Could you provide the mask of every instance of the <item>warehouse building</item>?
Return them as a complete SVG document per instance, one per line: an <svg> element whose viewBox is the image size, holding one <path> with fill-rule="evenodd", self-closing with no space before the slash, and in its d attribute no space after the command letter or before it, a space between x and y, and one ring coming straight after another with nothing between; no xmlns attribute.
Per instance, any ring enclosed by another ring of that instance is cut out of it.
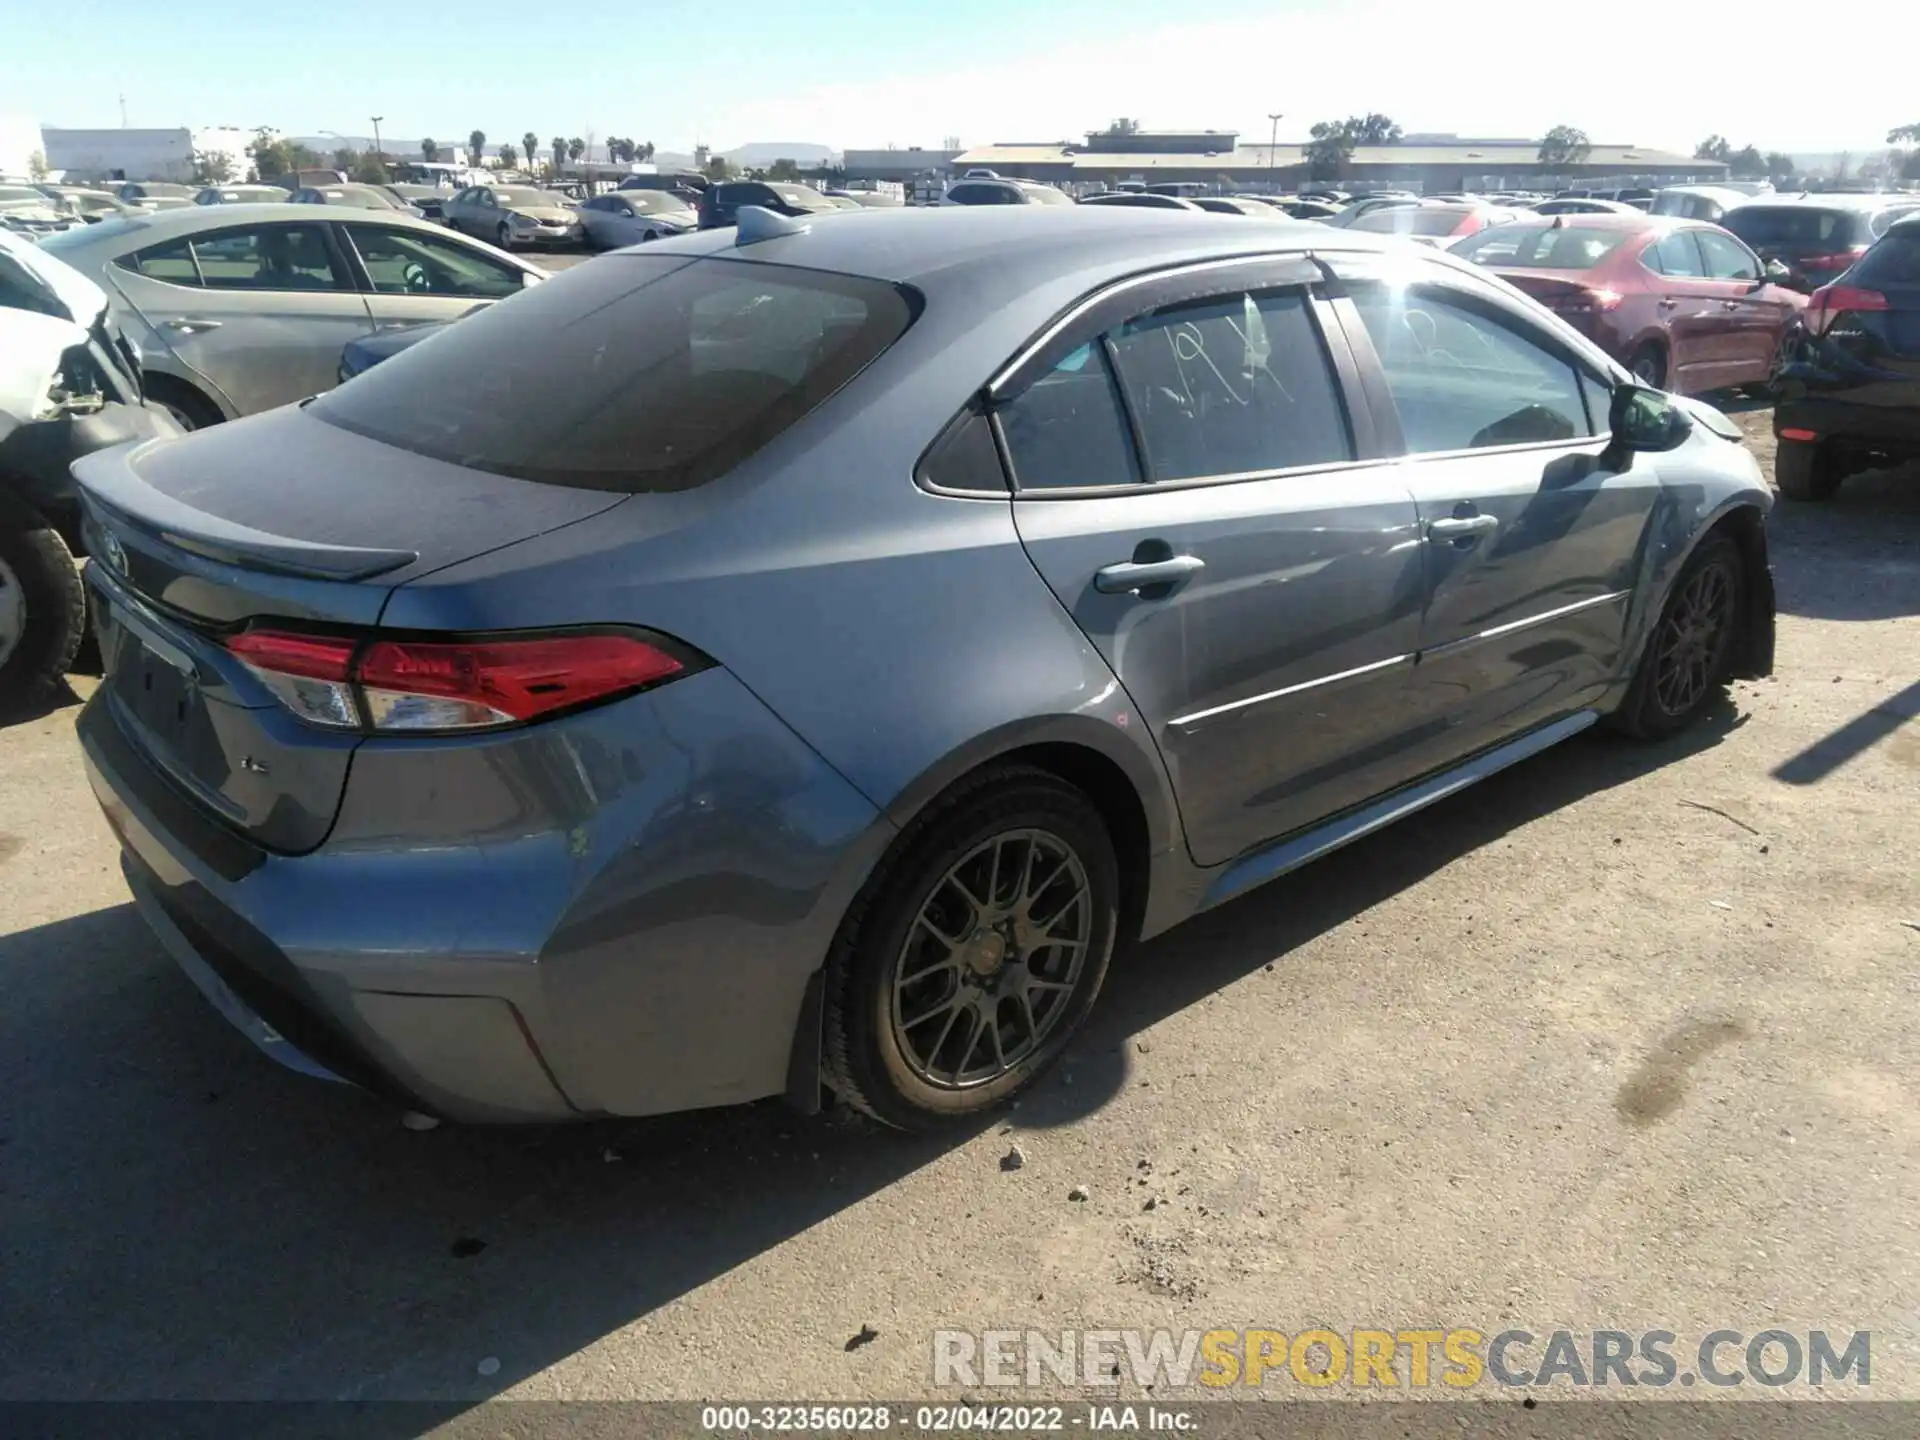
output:
<svg viewBox="0 0 1920 1440"><path fill-rule="evenodd" d="M957 175L972 169L990 169L1001 176L1045 181L1075 189L1123 183L1192 182L1222 189L1294 191L1313 183L1303 144L1240 144L1237 132L1212 130L1089 132L1084 142L1006 143L973 148L954 155L948 168ZM1597 144L1579 167L1541 165L1537 139L1466 139L1453 135L1417 135L1387 146L1357 148L1345 174L1336 182L1348 189L1389 186L1436 193L1602 182L1656 185L1723 180L1726 164L1635 145ZM910 152L848 152L850 175L854 155L914 153Z"/></svg>
<svg viewBox="0 0 1920 1440"><path fill-rule="evenodd" d="M41 133L48 170L67 179L87 181L150 180L190 183L194 178L195 154L225 154L232 178L243 178L249 171L248 149L252 135L234 127L212 127L196 131L185 127L157 129L149 128L67 129L42 126Z"/></svg>

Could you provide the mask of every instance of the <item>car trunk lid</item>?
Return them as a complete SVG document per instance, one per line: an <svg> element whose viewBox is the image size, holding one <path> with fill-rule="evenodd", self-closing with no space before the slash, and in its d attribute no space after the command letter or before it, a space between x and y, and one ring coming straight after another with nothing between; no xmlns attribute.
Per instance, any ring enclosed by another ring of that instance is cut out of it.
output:
<svg viewBox="0 0 1920 1440"><path fill-rule="evenodd" d="M103 656L105 702L130 741L168 778L221 819L269 849L296 854L317 847L331 827L359 736L354 730L322 730L297 719L223 643L255 621L331 632L375 627L394 587L436 569L598 514L624 496L529 483L395 450L286 408L175 442L126 447L89 456L73 467L87 511L90 602ZM278 477L261 473L262 457L293 457Z"/></svg>

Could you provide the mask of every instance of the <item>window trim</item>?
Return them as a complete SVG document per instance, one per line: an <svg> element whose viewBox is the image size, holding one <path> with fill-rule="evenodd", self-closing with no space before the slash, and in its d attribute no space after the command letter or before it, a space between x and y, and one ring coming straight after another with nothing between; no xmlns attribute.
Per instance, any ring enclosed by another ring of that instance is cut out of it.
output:
<svg viewBox="0 0 1920 1440"><path fill-rule="evenodd" d="M172 243L186 244L200 283L190 286L148 275L138 269L121 265L121 261L134 259L145 249L158 249L160 245L146 246L115 258L110 263L144 280L209 294L356 295L363 293L355 269L355 261L347 252L332 220L317 216L314 220L277 220L243 224L229 224L220 228L177 236ZM297 227L318 229L335 273L335 285L325 290L287 289L260 286L218 287L206 284L198 253L199 246L235 235L250 235L272 229L287 229Z"/></svg>
<svg viewBox="0 0 1920 1440"><path fill-rule="evenodd" d="M1361 376L1378 434L1395 464L1538 452L1559 452L1609 444L1612 433L1589 416L1597 432L1589 436L1437 451L1409 450L1384 366L1353 300L1343 292L1332 303ZM1503 294L1475 283L1478 277L1458 274L1450 266L1430 265L1414 284L1442 292L1450 301L1469 311L1478 311L1561 360L1573 371L1583 413L1588 409L1585 391L1577 383L1583 370L1603 389L1611 392L1621 380L1610 368L1598 367ZM1338 278L1364 283L1383 282L1382 265L1363 262L1341 265Z"/></svg>
<svg viewBox="0 0 1920 1440"><path fill-rule="evenodd" d="M1710 274L1702 278L1717 283L1749 285L1764 281L1765 271L1764 263L1753 249L1736 235L1717 226L1695 226L1688 229L1695 237L1695 244L1704 266L1710 269L1712 262L1708 254L1707 236L1732 243L1752 265L1754 272L1753 277L1724 276Z"/></svg>

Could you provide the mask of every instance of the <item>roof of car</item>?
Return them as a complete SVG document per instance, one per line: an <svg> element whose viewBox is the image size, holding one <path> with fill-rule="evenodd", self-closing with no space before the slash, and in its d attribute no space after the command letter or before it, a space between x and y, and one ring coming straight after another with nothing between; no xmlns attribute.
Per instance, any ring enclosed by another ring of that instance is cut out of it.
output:
<svg viewBox="0 0 1920 1440"><path fill-rule="evenodd" d="M1851 209L1874 209L1903 204L1911 205L1920 204L1920 196L1895 192L1807 192L1788 194L1775 193L1752 197L1741 208L1761 209L1769 207Z"/></svg>
<svg viewBox="0 0 1920 1440"><path fill-rule="evenodd" d="M1395 244L1386 237L1355 234L1275 214L1252 225L1198 211L1110 205L1077 206L913 207L836 211L790 235L739 245L735 230L717 229L647 245L650 254L694 253L850 273L911 284L936 301L942 293L965 293L970 303L1002 303L1065 280L1079 293L1138 272L1243 255L1343 250L1378 251Z"/></svg>
<svg viewBox="0 0 1920 1440"><path fill-rule="evenodd" d="M251 221L298 221L308 223L335 218L326 214L316 215L316 206L286 202L267 202L184 207L154 212L139 211L66 232L55 249L91 250L96 245L132 249L211 229L225 229ZM361 214L379 222L444 235L444 228L397 209L374 212L356 212L355 223L369 223L358 218ZM129 237L130 243L124 246L117 244L118 237Z"/></svg>
<svg viewBox="0 0 1920 1440"><path fill-rule="evenodd" d="M1683 225L1700 225L1704 223L1678 216L1656 215L1636 210L1619 211L1571 212L1549 214L1519 210L1509 224L1523 227L1546 228L1560 224L1563 229L1575 224L1584 229L1619 229L1632 231L1671 228Z"/></svg>

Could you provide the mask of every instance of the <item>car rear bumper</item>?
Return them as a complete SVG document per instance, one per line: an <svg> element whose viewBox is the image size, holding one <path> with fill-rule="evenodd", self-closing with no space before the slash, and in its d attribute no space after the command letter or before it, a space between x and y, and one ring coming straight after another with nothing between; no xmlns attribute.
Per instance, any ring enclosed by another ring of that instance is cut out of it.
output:
<svg viewBox="0 0 1920 1440"><path fill-rule="evenodd" d="M1911 392L1905 404L1865 403L1841 395L1809 393L1802 386L1798 395L1789 392L1776 402L1773 424L1776 437L1790 430L1810 432L1820 440L1835 440L1884 447L1906 453L1920 453L1920 382L1907 387Z"/></svg>
<svg viewBox="0 0 1920 1440"><path fill-rule="evenodd" d="M398 1104L460 1121L509 1122L652 1113L745 1101L785 1092L797 1048L806 1052L807 989L859 884L893 832L875 810L724 671L709 671L648 694L520 732L454 742L366 743L358 753L332 834L318 850L295 857L266 852L183 796L127 735L105 686L88 704L78 726L89 781L123 848L123 865L142 916L202 993L265 1054L306 1075L347 1080Z"/></svg>

